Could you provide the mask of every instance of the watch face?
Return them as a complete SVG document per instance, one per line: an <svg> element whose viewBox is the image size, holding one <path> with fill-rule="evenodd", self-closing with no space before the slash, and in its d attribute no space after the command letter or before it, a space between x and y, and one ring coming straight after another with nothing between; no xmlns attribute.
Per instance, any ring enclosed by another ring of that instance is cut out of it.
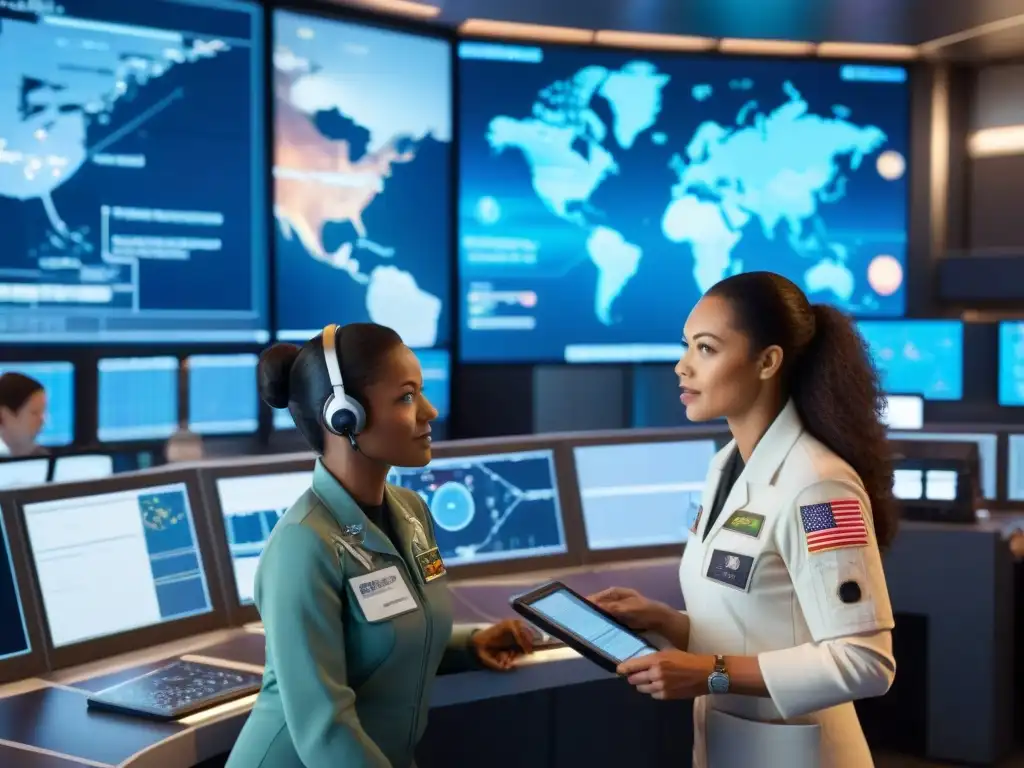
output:
<svg viewBox="0 0 1024 768"><path fill-rule="evenodd" d="M708 680L709 690L713 693L722 694L728 692L729 686L729 678L725 673L715 672L710 675Z"/></svg>

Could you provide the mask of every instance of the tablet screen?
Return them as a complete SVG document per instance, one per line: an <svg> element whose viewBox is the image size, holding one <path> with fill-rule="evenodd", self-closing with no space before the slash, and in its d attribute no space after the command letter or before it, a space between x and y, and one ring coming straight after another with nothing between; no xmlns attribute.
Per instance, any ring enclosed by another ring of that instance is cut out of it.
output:
<svg viewBox="0 0 1024 768"><path fill-rule="evenodd" d="M616 625L585 601L562 589L529 604L532 609L552 622L572 633L619 663L628 659L653 653L657 650L649 646L640 638Z"/></svg>

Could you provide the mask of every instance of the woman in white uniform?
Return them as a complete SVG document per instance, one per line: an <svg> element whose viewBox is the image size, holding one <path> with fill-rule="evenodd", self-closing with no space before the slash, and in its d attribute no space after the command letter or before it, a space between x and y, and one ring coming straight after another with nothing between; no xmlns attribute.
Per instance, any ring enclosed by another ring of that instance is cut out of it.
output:
<svg viewBox="0 0 1024 768"><path fill-rule="evenodd" d="M715 285L691 312L684 329L683 356L675 368L689 421L700 422L725 417L734 439L712 460L698 513L682 558L679 574L687 612L680 613L627 589L611 588L591 598L632 627L661 634L676 648L625 662L618 670L641 692L658 699L695 698L694 766L713 768L752 768L759 766L862 768L873 765L852 701L887 693L895 674L890 632L894 623L879 552L896 534L896 507L891 494L892 472L886 433L879 416L884 403L866 347L850 319L834 308L810 304L798 286L777 274L756 272L733 276Z"/></svg>

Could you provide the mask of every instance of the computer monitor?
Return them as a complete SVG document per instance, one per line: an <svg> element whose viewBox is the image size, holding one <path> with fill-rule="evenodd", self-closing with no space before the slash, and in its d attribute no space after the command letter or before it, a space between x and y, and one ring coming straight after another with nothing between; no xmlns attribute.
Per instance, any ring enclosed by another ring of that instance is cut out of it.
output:
<svg viewBox="0 0 1024 768"><path fill-rule="evenodd" d="M566 491L559 483L572 476L557 470L556 451L541 442L518 445L506 440L502 449L495 440L489 450L456 443L439 447L429 465L424 468L393 468L388 476L388 482L414 491L421 496L433 518L435 534L442 558L449 569L466 576L536 570L571 563L572 548L565 526Z"/></svg>
<svg viewBox="0 0 1024 768"><path fill-rule="evenodd" d="M49 447L68 445L74 441L75 409L75 374L74 365L69 362L33 362L20 363L4 362L0 363L0 375L9 372L17 372L35 379L41 383L45 389L47 397L47 408L46 421L36 441L41 445Z"/></svg>
<svg viewBox="0 0 1024 768"><path fill-rule="evenodd" d="M108 477L115 473L114 456L107 454L78 454L55 457L53 461L52 482L74 482L99 479Z"/></svg>
<svg viewBox="0 0 1024 768"><path fill-rule="evenodd" d="M392 327L411 348L445 348L449 343L452 221L452 42L441 36L287 10L276 10L273 15L274 151L275 283L277 338L305 342L330 322L372 321Z"/></svg>
<svg viewBox="0 0 1024 768"><path fill-rule="evenodd" d="M202 516L203 510L196 472L188 470L115 476L104 480L50 486L28 490L18 495L44 623L55 667L70 666L223 627L228 623L222 596L216 586L213 552Z"/></svg>
<svg viewBox="0 0 1024 768"><path fill-rule="evenodd" d="M32 676L45 669L45 652L32 593L28 585L24 543L20 535L12 501L9 496L0 496L0 684Z"/></svg>
<svg viewBox="0 0 1024 768"><path fill-rule="evenodd" d="M228 609L232 624L242 624L259 618L253 603L256 569L265 544L280 517L310 488L314 460L309 456L285 460L277 458L201 468L200 473L213 539L219 553L218 561Z"/></svg>
<svg viewBox="0 0 1024 768"><path fill-rule="evenodd" d="M964 432L911 432L896 431L888 433L890 440L903 441L916 441L958 443L972 443L977 445L979 458L979 473L978 482L984 499L991 500L998 498L998 436L994 434L987 434Z"/></svg>
<svg viewBox="0 0 1024 768"><path fill-rule="evenodd" d="M1000 406L1024 407L1024 321L1002 321L999 326L998 401Z"/></svg>
<svg viewBox="0 0 1024 768"><path fill-rule="evenodd" d="M900 320L862 320L856 324L867 345L881 377L883 389L887 392L906 394L919 394L927 400L955 401L963 398L963 323L958 320L932 319L904 319Z"/></svg>
<svg viewBox="0 0 1024 768"><path fill-rule="evenodd" d="M49 457L36 457L0 460L0 491L16 488L45 484L49 480L51 461Z"/></svg>
<svg viewBox="0 0 1024 768"><path fill-rule="evenodd" d="M629 52L594 46L467 40L458 43L459 207L460 361L477 363L554 362L585 363L675 361L685 315L713 284L738 271L771 270L794 280L812 298L859 316L888 317L904 315L910 166L909 75L905 66L865 66L829 60L679 55L663 51Z"/></svg>
<svg viewBox="0 0 1024 768"><path fill-rule="evenodd" d="M120 442L167 439L177 430L179 419L179 360L171 356L150 357L103 358L98 361L98 416L97 437L102 442Z"/></svg>
<svg viewBox="0 0 1024 768"><path fill-rule="evenodd" d="M234 354L230 355L193 355L186 360L188 375L188 422L190 431L202 435L252 434L257 431L259 424L259 400L256 372L258 356L254 354Z"/></svg>
<svg viewBox="0 0 1024 768"><path fill-rule="evenodd" d="M1006 499L1010 501L1024 501L1024 434L1010 434L1008 438L1007 480Z"/></svg>
<svg viewBox="0 0 1024 768"><path fill-rule="evenodd" d="M637 556L677 552L686 539L700 507L707 472L717 449L712 439L635 442L576 446L573 450L588 549L592 552L609 553L618 560L625 557L623 550L631 550Z"/></svg>
<svg viewBox="0 0 1024 768"><path fill-rule="evenodd" d="M934 522L972 522L976 519L975 504L979 497L978 478L978 448L973 443L946 443L911 441L898 441L893 444L896 455L894 463L893 494L899 502L902 516L911 519Z"/></svg>
<svg viewBox="0 0 1024 768"><path fill-rule="evenodd" d="M884 423L889 429L906 430L917 430L923 428L924 420L924 399L918 395L886 395L886 408L884 416Z"/></svg>
<svg viewBox="0 0 1024 768"><path fill-rule="evenodd" d="M16 113L4 114L3 189L0 195L0 221L6 224L0 262L0 344L262 343L268 340L266 214L265 95L262 4L237 0L146 0L142 2L78 2L3 2L4 88L25 89Z"/></svg>

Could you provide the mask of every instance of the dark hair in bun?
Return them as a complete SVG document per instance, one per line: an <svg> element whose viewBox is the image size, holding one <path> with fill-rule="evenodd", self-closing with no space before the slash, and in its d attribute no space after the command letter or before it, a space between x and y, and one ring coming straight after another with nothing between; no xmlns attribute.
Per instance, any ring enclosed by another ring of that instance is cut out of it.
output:
<svg viewBox="0 0 1024 768"><path fill-rule="evenodd" d="M324 437L322 421L323 407L332 390L323 352L322 334L318 334L300 347L286 343L276 343L261 354L258 369L258 384L261 398L272 408L281 409L287 407L300 433L315 452L324 453ZM377 379L381 364L394 347L402 344L401 338L392 328L372 323L352 323L339 328L336 338L337 353L347 394L361 403L372 419L364 394L366 387Z"/></svg>
<svg viewBox="0 0 1024 768"><path fill-rule="evenodd" d="M293 367L301 351L298 345L287 343L278 343L265 350L260 356L258 367L258 384L260 397L270 408L281 409L288 407L290 396L290 380Z"/></svg>

